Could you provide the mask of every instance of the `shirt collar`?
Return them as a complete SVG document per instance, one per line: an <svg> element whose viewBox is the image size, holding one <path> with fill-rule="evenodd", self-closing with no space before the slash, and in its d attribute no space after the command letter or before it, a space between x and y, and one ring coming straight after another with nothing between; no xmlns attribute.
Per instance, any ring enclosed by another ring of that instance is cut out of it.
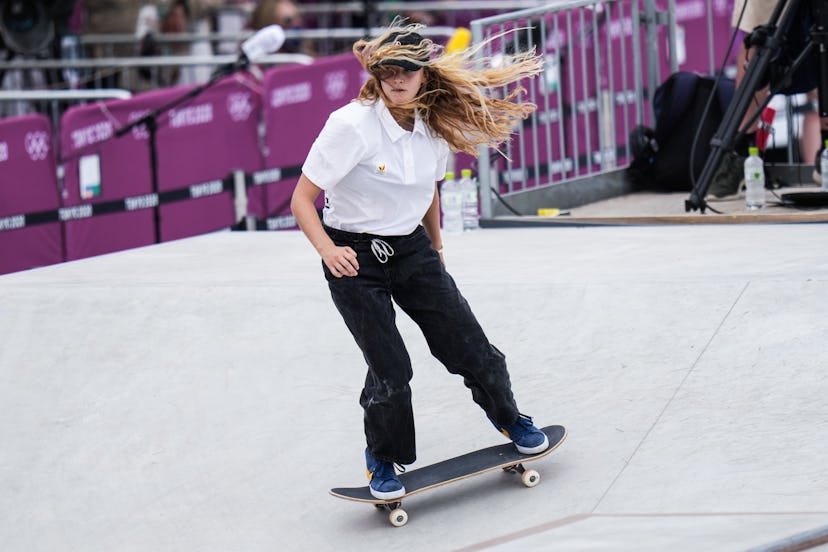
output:
<svg viewBox="0 0 828 552"><path fill-rule="evenodd" d="M393 142L396 142L409 133L399 125L394 118L381 98L377 100L377 110L380 121L383 127ZM420 116L418 111L415 111L415 119L413 132L427 135L426 125Z"/></svg>

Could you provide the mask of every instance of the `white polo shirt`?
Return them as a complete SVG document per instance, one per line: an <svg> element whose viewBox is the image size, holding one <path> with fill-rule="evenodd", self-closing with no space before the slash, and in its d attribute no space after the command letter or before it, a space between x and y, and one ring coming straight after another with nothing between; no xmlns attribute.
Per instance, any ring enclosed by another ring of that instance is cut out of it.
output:
<svg viewBox="0 0 828 552"><path fill-rule="evenodd" d="M324 223L328 226L346 231L382 235L407 235L414 231L420 223L432 201L436 182L444 178L449 150L447 143L441 138L434 136L418 115L412 132L406 131L396 122L381 99L375 104L364 104L356 100L333 112L312 146L302 169L306 177L325 192Z"/></svg>

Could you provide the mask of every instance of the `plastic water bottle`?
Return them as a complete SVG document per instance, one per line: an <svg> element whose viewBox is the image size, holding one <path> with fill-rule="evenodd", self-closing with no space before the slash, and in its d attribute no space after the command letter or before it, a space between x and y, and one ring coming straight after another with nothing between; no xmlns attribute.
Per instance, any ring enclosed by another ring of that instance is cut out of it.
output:
<svg viewBox="0 0 828 552"><path fill-rule="evenodd" d="M447 172L443 183L440 190L440 199L443 217L442 218L442 227L444 232L449 233L462 233L463 229L463 195L458 183L455 180L453 172Z"/></svg>
<svg viewBox="0 0 828 552"><path fill-rule="evenodd" d="M461 178L458 184L462 194L462 211L463 227L465 231L475 230L479 228L479 198L477 184L476 180L472 178L472 171L469 169L461 169Z"/></svg>
<svg viewBox="0 0 828 552"><path fill-rule="evenodd" d="M822 178L821 189L824 191L828 191L828 140L825 140L823 149L820 156L820 170Z"/></svg>
<svg viewBox="0 0 828 552"><path fill-rule="evenodd" d="M753 210L765 207L765 178L763 164L763 160L758 156L758 147L749 147L749 155L744 164L744 177L746 188L746 202L747 208Z"/></svg>

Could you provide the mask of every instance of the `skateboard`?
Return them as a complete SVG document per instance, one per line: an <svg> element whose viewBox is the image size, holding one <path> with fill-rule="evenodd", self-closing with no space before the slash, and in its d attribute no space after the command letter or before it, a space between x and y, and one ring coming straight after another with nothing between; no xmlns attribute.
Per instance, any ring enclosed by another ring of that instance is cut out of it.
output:
<svg viewBox="0 0 828 552"><path fill-rule="evenodd" d="M492 446L400 474L399 478L406 489L406 494L396 499L384 500L373 497L368 486L345 488L333 488L328 492L335 497L352 501L374 504L376 508L388 511L390 523L398 528L408 522L408 513L401 508L403 499L427 490L496 470L520 474L523 484L528 487L534 487L540 483L540 475L536 470L523 468L524 463L542 458L552 453L564 440L567 434L566 429L558 424L540 429L548 436L549 448L537 454L527 455L518 452L513 443Z"/></svg>

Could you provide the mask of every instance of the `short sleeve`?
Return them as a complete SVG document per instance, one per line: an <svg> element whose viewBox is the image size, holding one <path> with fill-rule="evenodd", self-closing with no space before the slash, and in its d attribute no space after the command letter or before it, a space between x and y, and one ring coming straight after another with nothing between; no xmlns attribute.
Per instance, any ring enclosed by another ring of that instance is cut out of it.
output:
<svg viewBox="0 0 828 552"><path fill-rule="evenodd" d="M302 169L303 174L322 190L328 189L335 185L353 169L361 160L367 148L362 137L358 131L352 124L337 117L331 116L312 145Z"/></svg>

